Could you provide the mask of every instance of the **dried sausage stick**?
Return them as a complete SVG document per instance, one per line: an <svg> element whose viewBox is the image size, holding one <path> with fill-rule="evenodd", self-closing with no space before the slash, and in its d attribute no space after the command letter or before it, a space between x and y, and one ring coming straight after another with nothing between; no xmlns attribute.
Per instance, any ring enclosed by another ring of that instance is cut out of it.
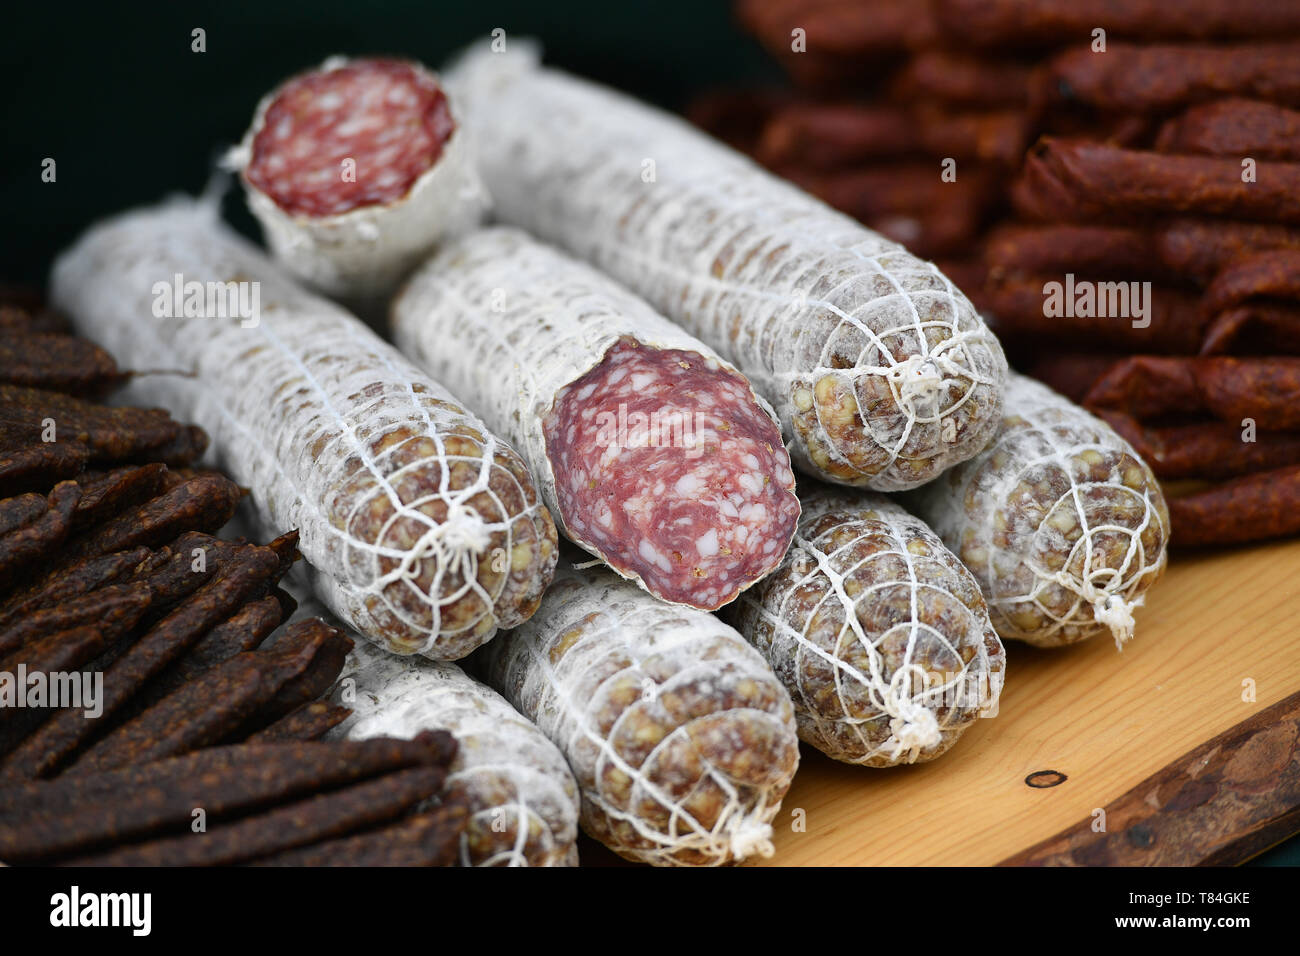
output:
<svg viewBox="0 0 1300 956"><path fill-rule="evenodd" d="M1293 535L1300 531L1300 465L1246 475L1199 492L1170 500L1170 514L1173 522L1175 547L1219 546Z"/></svg>
<svg viewBox="0 0 1300 956"><path fill-rule="evenodd" d="M1155 148L1163 152L1261 158L1291 161L1300 160L1300 112L1257 100L1229 98L1192 106L1181 115L1165 122L1158 135Z"/></svg>
<svg viewBox="0 0 1300 956"><path fill-rule="evenodd" d="M1086 39L1094 27L1103 26L1113 36L1135 37L1148 42L1157 39L1202 39L1218 41L1241 37L1269 37L1300 32L1300 13L1293 6L1268 0L1181 0L1176 5L1159 0L937 0L935 16L953 38L982 47L1033 44L1055 44Z"/></svg>
<svg viewBox="0 0 1300 956"><path fill-rule="evenodd" d="M222 821L208 831L166 837L111 849L104 853L70 860L66 866L175 866L230 865L348 835L399 819L420 803L436 796L442 788L446 770L437 766L421 766L403 770L229 822Z"/></svg>
<svg viewBox="0 0 1300 956"><path fill-rule="evenodd" d="M1133 220L1152 215L1179 215L1216 216L1300 226L1300 163L1265 160L1258 165L1257 181L1243 181L1241 163L1237 158L1172 155L1075 140L1043 138L1028 152L1022 178L1013 189L1013 200L1029 216L1053 209L1053 218L1090 219L1117 217Z"/></svg>
<svg viewBox="0 0 1300 956"><path fill-rule="evenodd" d="M1194 103L1231 96L1255 98L1290 106L1300 105L1300 40L1237 43L1175 44L1171 45L1111 43L1103 56L1092 52L1090 46L1078 46L1061 53L1039 70L1036 95L1047 102L1083 103L1105 112L1161 113Z"/></svg>
<svg viewBox="0 0 1300 956"><path fill-rule="evenodd" d="M299 867L452 866L456 863L458 842L463 839L463 828L470 822L467 807L458 803L445 801L437 806L385 827L355 835L282 852L251 862L251 866L288 866Z"/></svg>

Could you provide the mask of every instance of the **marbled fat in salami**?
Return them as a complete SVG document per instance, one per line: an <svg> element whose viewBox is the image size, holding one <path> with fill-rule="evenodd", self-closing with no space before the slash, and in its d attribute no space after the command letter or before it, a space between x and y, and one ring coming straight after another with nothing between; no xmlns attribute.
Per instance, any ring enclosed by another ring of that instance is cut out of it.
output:
<svg viewBox="0 0 1300 956"><path fill-rule="evenodd" d="M437 76L414 61L332 58L315 68L291 78L261 100L244 140L228 157L229 166L240 171L250 209L262 225L268 246L285 267L307 283L368 311L390 298L398 283L440 241L478 226L487 202L471 151L457 121L456 104L447 98Z"/></svg>
<svg viewBox="0 0 1300 956"><path fill-rule="evenodd" d="M967 298L936 268L673 117L613 91L538 65L537 49L513 40L508 52L494 53L478 45L445 74L450 97L465 107L462 122L476 144L496 219L525 229L609 274L741 371L779 416L791 456L805 472L837 483L889 492L918 487L979 452L992 438L1001 416L1007 366L1000 345Z"/></svg>
<svg viewBox="0 0 1300 956"><path fill-rule="evenodd" d="M308 216L337 215L362 206L391 202L405 195L420 175L435 164L455 126L445 96L432 75L408 63L391 60L356 60L337 70L303 74L285 83L267 109L260 129L253 139L252 158L245 172L248 181L273 199L285 212ZM342 164L349 159L356 164L356 177L341 176Z"/></svg>
<svg viewBox="0 0 1300 956"><path fill-rule="evenodd" d="M773 412L733 366L604 274L512 228L489 228L446 245L413 275L392 305L393 337L402 350L513 439L536 476L546 504L567 536L665 601L712 610L728 602L780 564L800 514L790 462Z"/></svg>
<svg viewBox="0 0 1300 956"><path fill-rule="evenodd" d="M749 582L765 574L784 553L800 508L787 486L789 466L778 428L754 401L748 383L737 374L707 366L695 352L644 348L625 338L611 348L600 365L562 390L544 424L563 523L583 540L594 543L610 565L640 577L652 591L673 601L712 608L727 602Z"/></svg>

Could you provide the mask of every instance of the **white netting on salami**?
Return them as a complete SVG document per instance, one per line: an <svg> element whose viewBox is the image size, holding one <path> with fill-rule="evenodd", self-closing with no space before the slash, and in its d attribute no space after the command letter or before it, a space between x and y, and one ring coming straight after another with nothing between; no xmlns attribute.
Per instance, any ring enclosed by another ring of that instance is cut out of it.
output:
<svg viewBox="0 0 1300 956"><path fill-rule="evenodd" d="M700 343L607 277L514 229L486 229L442 248L407 284L391 309L398 347L455 392L522 451L538 478L544 498L568 536L665 600L708 609L719 607L776 566L788 545L798 514L793 475L774 416L741 375Z"/></svg>
<svg viewBox="0 0 1300 956"><path fill-rule="evenodd" d="M464 134L459 131L453 109L434 74L409 60L332 58L318 67L288 79L261 101L245 138L227 157L227 166L240 171L250 209L263 226L268 246L292 273L320 289L370 305L391 292L394 285L425 256L436 241L476 227L488 202Z"/></svg>
<svg viewBox="0 0 1300 956"><path fill-rule="evenodd" d="M801 739L837 760L875 768L933 759L946 752L977 717L994 715L1004 679L1005 657L976 580L923 522L884 497L815 490L802 495L804 511L795 540L780 568L734 604L727 616L762 653L793 698Z"/></svg>
<svg viewBox="0 0 1300 956"><path fill-rule="evenodd" d="M790 698L757 652L732 629L706 612L664 604L604 570L567 573L558 581L533 619L485 649L482 659L490 682L538 725L566 756L582 792L582 825L588 833L628 859L660 865L717 865L771 852L771 822L798 766L798 741Z"/></svg>
<svg viewBox="0 0 1300 956"><path fill-rule="evenodd" d="M1017 638L1039 646L1059 646L1109 632L1120 647L1134 635L1133 611L1165 569L1170 525L1168 509L1154 474L1131 447L1105 423L1038 382L1012 372L1007 389L1006 414L996 440L983 452L909 498L909 502L973 571L988 600L991 618L1001 638Z"/></svg>
<svg viewBox="0 0 1300 956"><path fill-rule="evenodd" d="M579 791L563 756L551 741L496 693L468 676L457 665L418 658L398 658L359 644L346 664L332 698L354 712L332 735L352 740L386 736L407 739L425 730L446 729L456 737L459 747L446 784L447 796L462 800L470 810L470 819L460 839L461 866L577 866Z"/></svg>
<svg viewBox="0 0 1300 956"><path fill-rule="evenodd" d="M83 332L110 350L128 368L174 373L137 376L133 394L145 391L208 431L218 463L251 494L268 533L298 528L301 552L315 570L316 591L344 622L392 651L455 659L533 613L549 580L557 557L554 525L541 503L522 459L446 392L342 309L295 286L257 250L220 224L214 208L182 200L158 207L119 216L93 228L55 264L52 296Z"/></svg>
<svg viewBox="0 0 1300 956"><path fill-rule="evenodd" d="M1006 365L1000 346L966 298L936 268L777 178L682 122L627 97L537 65L535 54L513 39L510 53L473 52L446 74L448 86L463 104L498 218L523 226L595 263L734 363L778 411L797 464L836 482L885 490L916 487L983 448L999 421Z"/></svg>

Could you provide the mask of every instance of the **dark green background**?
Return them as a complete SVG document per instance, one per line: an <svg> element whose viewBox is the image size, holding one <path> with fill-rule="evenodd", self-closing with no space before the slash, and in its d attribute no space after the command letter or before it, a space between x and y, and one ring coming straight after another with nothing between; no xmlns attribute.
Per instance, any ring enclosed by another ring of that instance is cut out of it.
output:
<svg viewBox="0 0 1300 956"><path fill-rule="evenodd" d="M737 82L775 80L780 76L754 42L737 31L725 0L483 0L479 2L320 2L315 4L202 2L105 5L61 4L28 0L0 13L0 80L2 87L0 178L0 279L43 282L52 258L94 218L180 190L198 192L205 186L216 155L241 137L261 96L283 78L332 54L401 53L437 67L453 51L501 26L510 35L541 38L549 62L633 92L669 108L680 108L694 91ZM242 231L257 234L235 188L227 197L226 214ZM1260 858L1265 863L1300 863L1300 839ZM57 182L44 184L39 176L45 156L57 160ZM191 53L191 29L206 29L207 53Z"/></svg>
<svg viewBox="0 0 1300 956"><path fill-rule="evenodd" d="M0 209L3 213L0 279L42 280L53 256L94 218L178 190L201 191L220 149L240 139L261 96L283 78L332 54L395 53L439 66L449 54L500 26L508 35L541 37L549 61L678 109L693 91L743 78L778 75L758 48L737 30L724 0L483 0L479 2L320 2L315 4L202 2L84 5L29 1L9 5L0 18L0 63L3 69L3 155L0 159ZM238 197L227 201L227 214L242 230L254 231ZM207 30L207 53L191 53L191 29ZM47 156L57 162L57 182L41 183L41 162Z"/></svg>

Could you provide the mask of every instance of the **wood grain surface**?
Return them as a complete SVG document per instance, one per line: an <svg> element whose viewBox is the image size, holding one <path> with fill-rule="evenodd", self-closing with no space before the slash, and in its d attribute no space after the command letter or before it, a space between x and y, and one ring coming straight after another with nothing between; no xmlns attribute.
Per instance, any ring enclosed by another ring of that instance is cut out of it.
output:
<svg viewBox="0 0 1300 956"><path fill-rule="evenodd" d="M932 763L885 770L871 770L838 764L805 747L797 778L775 822L776 855L765 865L992 865L1024 851L1108 807L1112 829L1119 799L1140 783L1213 738L1300 691L1300 539L1202 555L1179 555L1138 614L1137 637L1121 652L1104 639L1060 650L1040 650L1010 642L1007 680L998 717L978 721L948 754ZM1293 818L1259 837L1264 843L1287 836L1300 822ZM1256 745L1281 754L1283 741L1265 735ZM1267 848L1247 842L1218 862ZM1281 757L1255 754L1264 763ZM596 852L584 860L599 863Z"/></svg>
<svg viewBox="0 0 1300 956"><path fill-rule="evenodd" d="M1174 866L1231 864L1249 858L1300 828L1300 696L1299 692L1185 754L1109 804L1100 813L1078 823L1059 834L1002 862L1006 866Z"/></svg>

